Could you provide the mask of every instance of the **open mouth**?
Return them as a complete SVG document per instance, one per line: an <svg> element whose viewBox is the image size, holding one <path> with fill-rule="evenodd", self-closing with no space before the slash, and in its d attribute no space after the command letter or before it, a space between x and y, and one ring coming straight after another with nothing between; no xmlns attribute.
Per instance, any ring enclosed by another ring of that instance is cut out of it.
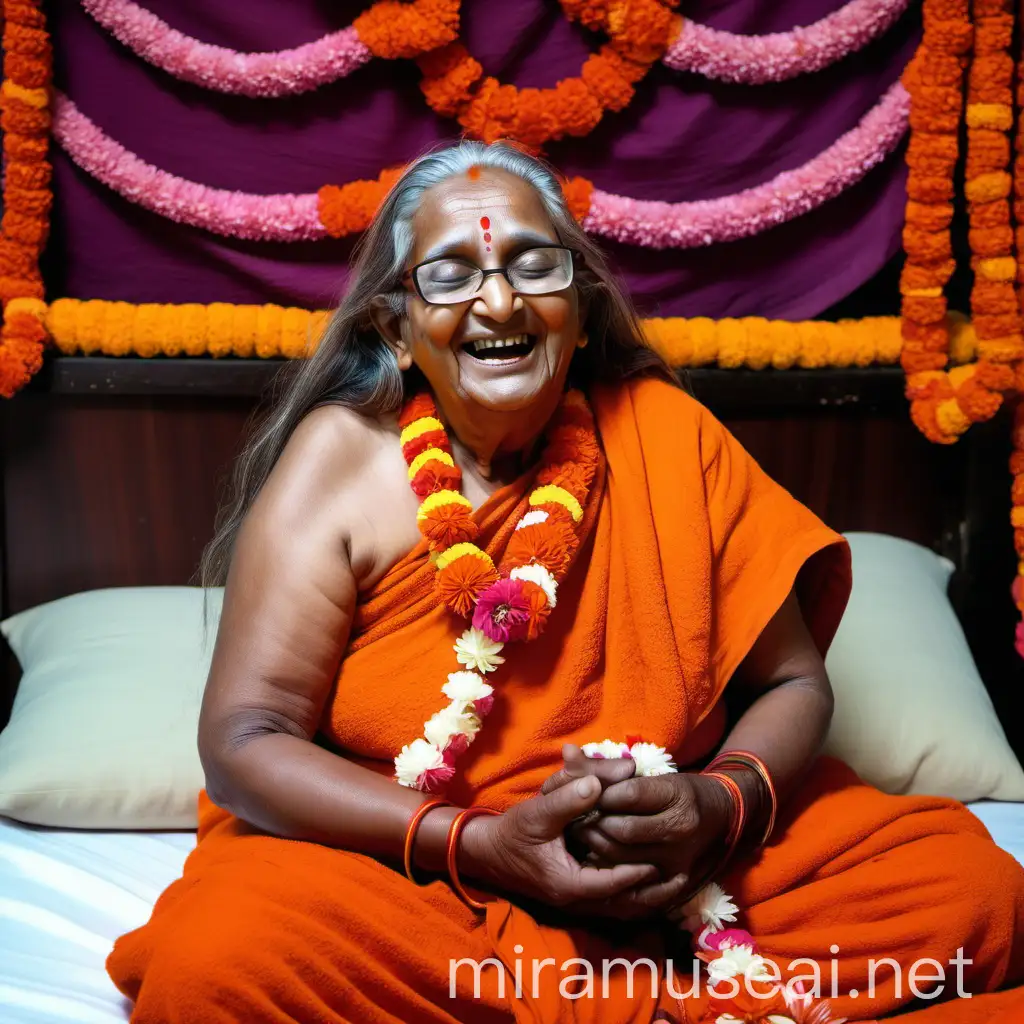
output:
<svg viewBox="0 0 1024 1024"><path fill-rule="evenodd" d="M536 336L528 334L520 334L501 339L482 339L470 342L463 346L463 351L478 360L494 362L515 360L530 355L537 342Z"/></svg>

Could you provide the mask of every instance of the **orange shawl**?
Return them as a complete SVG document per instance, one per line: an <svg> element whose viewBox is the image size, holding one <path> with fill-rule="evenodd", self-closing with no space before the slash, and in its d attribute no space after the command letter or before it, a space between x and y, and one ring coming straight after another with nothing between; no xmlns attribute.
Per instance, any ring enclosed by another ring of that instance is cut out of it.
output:
<svg viewBox="0 0 1024 1024"><path fill-rule="evenodd" d="M665 746L685 765L713 750L725 727L721 692L759 634L795 584L813 637L824 651L838 625L849 590L849 551L840 538L765 475L722 426L693 399L662 382L646 381L595 390L591 396L605 457L585 512L586 537L544 634L533 643L509 645L506 661L492 677L497 701L474 745L460 758L451 800L503 808L532 795L560 764L560 745L636 735ZM259 834L203 799L199 845L180 880L162 896L148 925L119 940L108 967L143 1022L344 1021L415 1024L511 1020L524 1024L648 1024L653 1019L686 1021L692 1012L638 974L633 998L624 971L611 969L607 998L570 1000L559 995L560 973L542 965L578 957L594 963L600 988L602 958L675 957L677 973L690 968L689 940L672 929L628 929L606 924L565 927L553 913L543 921L500 899L481 917L466 908L443 880L416 888L399 871L365 856ZM809 956L829 971L830 944L838 944L838 992L865 986L866 958L950 957L961 944L976 961L965 976L969 991L990 989L1020 976L1024 951L1014 945L1024 914L1024 872L992 845L979 821L950 800L887 797L861 784L837 762L822 762L780 818L775 840L756 860L737 865L722 882L741 907L741 921L780 962ZM363 601L323 729L345 754L382 773L443 702L439 687L457 666L451 645L465 625L438 604L426 548L421 545L399 562ZM524 508L531 483L528 476L498 491L478 511L480 542L497 560ZM497 968L484 970L478 997L467 968L449 994L450 964L464 957L525 970L523 996L498 992ZM883 970L875 997L836 999L836 1011L860 1020L907 1001ZM529 977L539 963L544 979L535 993Z"/></svg>

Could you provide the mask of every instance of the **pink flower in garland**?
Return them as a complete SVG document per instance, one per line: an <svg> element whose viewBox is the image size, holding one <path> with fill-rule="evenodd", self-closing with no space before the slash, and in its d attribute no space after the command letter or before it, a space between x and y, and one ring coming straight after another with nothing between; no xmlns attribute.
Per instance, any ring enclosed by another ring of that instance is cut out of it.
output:
<svg viewBox="0 0 1024 1024"><path fill-rule="evenodd" d="M473 618L473 626L483 632L494 641L504 643L525 638L529 624L530 606L525 596L522 581L512 579L501 579L490 587L479 597Z"/></svg>

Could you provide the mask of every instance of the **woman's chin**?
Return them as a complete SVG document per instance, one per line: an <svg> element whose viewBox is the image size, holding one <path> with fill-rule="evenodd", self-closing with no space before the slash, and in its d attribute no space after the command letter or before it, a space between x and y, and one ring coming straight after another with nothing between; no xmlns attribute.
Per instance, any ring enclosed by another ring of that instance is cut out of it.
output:
<svg viewBox="0 0 1024 1024"><path fill-rule="evenodd" d="M459 388L468 400L481 407L496 411L508 412L523 411L540 403L543 398L557 383L551 375L542 345L538 345L527 355L514 360L495 360L479 359L465 352L458 354Z"/></svg>

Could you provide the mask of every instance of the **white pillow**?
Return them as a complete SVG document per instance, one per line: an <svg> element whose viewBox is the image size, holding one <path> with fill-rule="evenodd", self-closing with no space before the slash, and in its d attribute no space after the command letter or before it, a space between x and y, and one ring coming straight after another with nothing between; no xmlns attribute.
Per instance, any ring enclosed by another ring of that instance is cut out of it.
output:
<svg viewBox="0 0 1024 1024"><path fill-rule="evenodd" d="M186 587L111 588L77 594L17 614L0 625L23 670L10 722L0 735L0 814L30 823L85 828L171 829L196 827L196 799L204 781L197 750L197 722L222 600L222 591L209 591L209 632L204 638L202 589Z"/></svg>
<svg viewBox="0 0 1024 1024"><path fill-rule="evenodd" d="M852 553L854 585L851 600L826 661L836 698L836 708L825 751L847 762L863 779L888 792L949 796L965 802L982 799L1024 801L1024 771L1010 748L978 672L946 592L953 564L915 543L879 534L848 533Z"/></svg>

